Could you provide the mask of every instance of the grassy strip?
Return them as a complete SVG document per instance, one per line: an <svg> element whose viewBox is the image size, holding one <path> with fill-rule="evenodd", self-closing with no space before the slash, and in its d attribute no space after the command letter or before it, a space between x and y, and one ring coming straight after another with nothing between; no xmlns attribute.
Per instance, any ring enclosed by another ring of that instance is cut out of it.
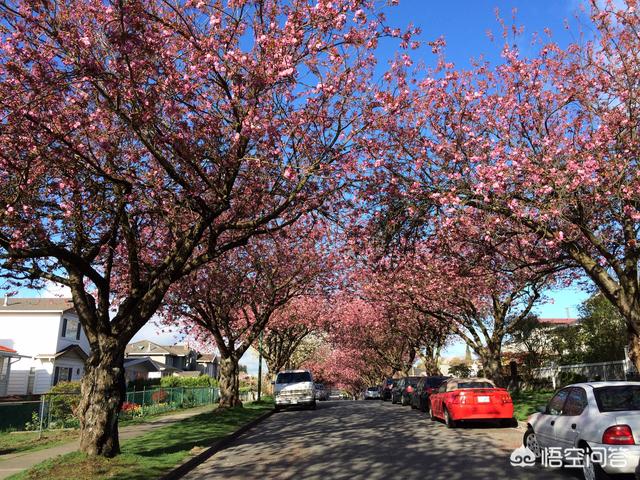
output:
<svg viewBox="0 0 640 480"><path fill-rule="evenodd" d="M515 392L511 394L514 404L514 416L521 421L526 421L531 414L536 412L536 408L547 404L549 400L553 395L554 391L546 390L541 390L537 391L525 391Z"/></svg>
<svg viewBox="0 0 640 480"><path fill-rule="evenodd" d="M104 478L126 480L140 480L158 477L175 467L191 455L198 453L209 445L273 408L272 402L247 403L243 408L216 410L185 419L174 424L154 430L130 440L124 441L122 445L122 454L112 459L97 457L88 457L80 452L76 452L45 461L24 472L8 477L12 480L84 480Z"/></svg>
<svg viewBox="0 0 640 480"><path fill-rule="evenodd" d="M2 460L2 455L6 455L13 454L30 452L52 447L78 439L78 430L54 430L43 432L42 438L38 439L39 433L31 431L27 432L18 432L4 433L0 434L0 463Z"/></svg>

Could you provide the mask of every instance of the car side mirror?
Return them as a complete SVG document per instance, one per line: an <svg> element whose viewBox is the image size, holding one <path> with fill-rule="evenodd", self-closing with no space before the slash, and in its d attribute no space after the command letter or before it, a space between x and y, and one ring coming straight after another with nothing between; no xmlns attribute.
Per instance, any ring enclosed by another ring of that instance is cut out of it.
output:
<svg viewBox="0 0 640 480"><path fill-rule="evenodd" d="M537 412L540 413L546 414L547 412L547 407L545 406L537 406L536 409Z"/></svg>

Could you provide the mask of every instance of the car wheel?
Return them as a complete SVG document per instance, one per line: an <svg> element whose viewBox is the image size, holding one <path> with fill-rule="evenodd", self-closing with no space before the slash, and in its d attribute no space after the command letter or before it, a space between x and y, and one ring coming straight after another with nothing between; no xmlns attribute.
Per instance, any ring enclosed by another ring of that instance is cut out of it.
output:
<svg viewBox="0 0 640 480"><path fill-rule="evenodd" d="M412 399L410 405L411 405L411 409L417 409L417 406L416 405L415 400Z"/></svg>
<svg viewBox="0 0 640 480"><path fill-rule="evenodd" d="M281 411L281 407L277 405L275 405L274 410L274 412L278 412Z"/></svg>
<svg viewBox="0 0 640 480"><path fill-rule="evenodd" d="M591 455L591 449L587 446L583 447L584 452L583 463L583 475L586 480L610 480L611 478L602 468L599 464L594 462L590 461Z"/></svg>
<svg viewBox="0 0 640 480"><path fill-rule="evenodd" d="M444 419L445 423L448 428L456 428L457 424L457 423L451 416L446 408L444 410Z"/></svg>
<svg viewBox="0 0 640 480"><path fill-rule="evenodd" d="M527 448L534 453L537 462L541 457L541 449L534 431L530 426L525 433L523 437L523 445Z"/></svg>
<svg viewBox="0 0 640 480"><path fill-rule="evenodd" d="M317 406L315 400L309 407L310 410L315 410Z"/></svg>

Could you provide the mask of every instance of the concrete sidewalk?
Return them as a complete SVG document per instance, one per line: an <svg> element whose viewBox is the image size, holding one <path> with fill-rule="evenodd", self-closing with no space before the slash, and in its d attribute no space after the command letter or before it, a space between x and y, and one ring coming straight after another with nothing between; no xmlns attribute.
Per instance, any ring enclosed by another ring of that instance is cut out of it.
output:
<svg viewBox="0 0 640 480"><path fill-rule="evenodd" d="M0 480L27 469L45 460L61 455L76 451L79 447L79 440L76 440L50 448L40 450L33 452L28 452L5 455L0 457ZM175 423L183 419L188 418L206 412L214 410L218 406L214 405L208 405L206 406L193 408L162 416L147 422L121 427L119 431L121 441L139 436L150 431Z"/></svg>

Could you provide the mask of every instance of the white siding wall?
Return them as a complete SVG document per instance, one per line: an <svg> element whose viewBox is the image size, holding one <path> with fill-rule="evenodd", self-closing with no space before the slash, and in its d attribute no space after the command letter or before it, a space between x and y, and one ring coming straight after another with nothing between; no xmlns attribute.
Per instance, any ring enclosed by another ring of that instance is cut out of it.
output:
<svg viewBox="0 0 640 480"><path fill-rule="evenodd" d="M12 364L11 374L7 391L8 395L20 394L26 394L29 371L33 366L36 370L36 381L34 385L34 393L36 393L36 384L44 385L48 376L51 372L40 359L33 358L40 354L51 354L56 352L57 343L60 325L60 313L45 313L31 312L25 313L3 312L0 316L0 343L15 350L21 355L29 356Z"/></svg>
<svg viewBox="0 0 640 480"><path fill-rule="evenodd" d="M34 394L45 393L50 389L53 379L53 366L51 362L35 358L36 356L44 354L53 354L70 345L78 345L88 354L90 350L86 336L82 329L80 340L61 338L62 328L62 317L60 313L45 313L31 312L25 313L3 312L0 316L0 344L16 350L20 355L29 356L12 364L7 393L9 395L23 395L27 393L28 376L31 367L35 368ZM73 368L72 380L80 380L84 372L84 365L81 359L73 357L57 359L56 365ZM78 319L74 314L64 314L69 318Z"/></svg>
<svg viewBox="0 0 640 480"><path fill-rule="evenodd" d="M60 319L59 324L57 338L56 352L61 350L71 345L79 345L87 354L90 352L90 348L89 343L84 331L84 328L81 328L81 335L79 341L72 337L71 339L62 337L62 329L63 323ZM68 313L65 313L62 317L77 321L78 319L77 315Z"/></svg>

